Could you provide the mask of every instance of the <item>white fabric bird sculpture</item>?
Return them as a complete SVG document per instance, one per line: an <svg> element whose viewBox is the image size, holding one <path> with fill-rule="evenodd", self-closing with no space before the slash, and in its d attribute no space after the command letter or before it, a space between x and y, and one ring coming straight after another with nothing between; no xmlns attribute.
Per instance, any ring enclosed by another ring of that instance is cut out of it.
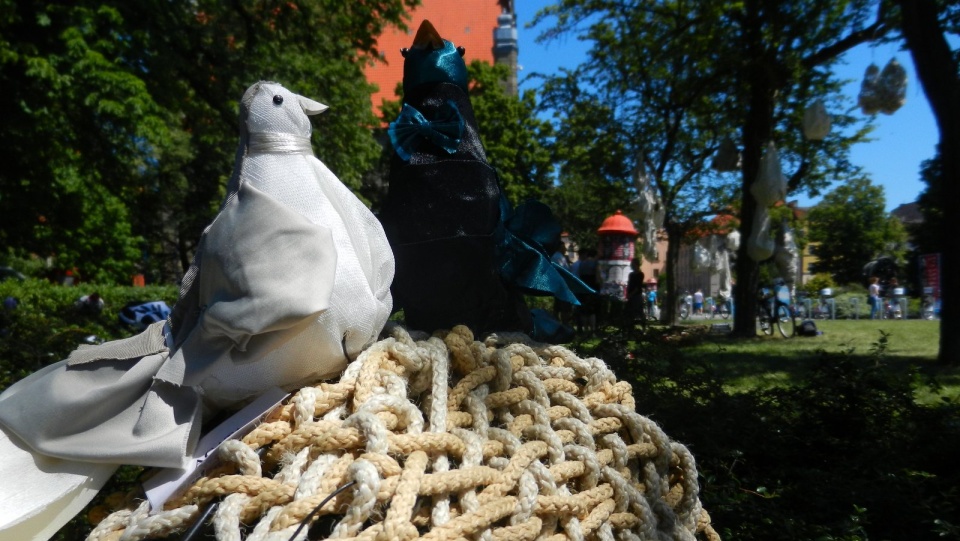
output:
<svg viewBox="0 0 960 541"><path fill-rule="evenodd" d="M65 360L47 367L9 387L0 399L0 539L47 539L90 500L119 464L180 468L196 444L203 419L220 410L239 405L274 387L289 389L337 374L379 335L392 309L390 290L395 262L382 228L371 212L312 154L309 115L321 113L327 106L297 95L273 82L260 82L247 89L240 106L241 141L227 196L219 214L205 231L169 321L156 323L136 337L78 349Z"/></svg>

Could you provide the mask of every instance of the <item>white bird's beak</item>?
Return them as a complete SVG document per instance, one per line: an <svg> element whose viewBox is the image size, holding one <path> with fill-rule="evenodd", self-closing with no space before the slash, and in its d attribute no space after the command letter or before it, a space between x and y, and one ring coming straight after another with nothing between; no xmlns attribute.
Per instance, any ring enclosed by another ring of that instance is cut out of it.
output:
<svg viewBox="0 0 960 541"><path fill-rule="evenodd" d="M328 109L328 106L300 95L296 95L301 107L305 113L310 116L322 113L323 112Z"/></svg>

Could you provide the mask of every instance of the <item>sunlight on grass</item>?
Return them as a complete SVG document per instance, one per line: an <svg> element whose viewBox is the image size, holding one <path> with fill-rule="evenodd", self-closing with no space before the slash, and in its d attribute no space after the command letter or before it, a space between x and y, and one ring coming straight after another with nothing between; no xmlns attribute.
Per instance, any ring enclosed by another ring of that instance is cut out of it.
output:
<svg viewBox="0 0 960 541"><path fill-rule="evenodd" d="M813 365L828 355L843 355L872 364L882 363L889 371L906 375L914 365L926 376L936 376L940 387L933 389L922 387L917 391L917 402L931 404L943 399L960 401L960 367L945 367L936 362L939 340L939 322L919 320L884 321L872 320L824 320L815 322L822 334L815 337L795 337L784 339L776 334L743 340L734 340L722 335L708 335L703 341L682 347L684 355L708 361L714 372L724 383L724 390L732 393L777 387L787 387L805 375ZM881 344L883 333L887 334L885 344Z"/></svg>

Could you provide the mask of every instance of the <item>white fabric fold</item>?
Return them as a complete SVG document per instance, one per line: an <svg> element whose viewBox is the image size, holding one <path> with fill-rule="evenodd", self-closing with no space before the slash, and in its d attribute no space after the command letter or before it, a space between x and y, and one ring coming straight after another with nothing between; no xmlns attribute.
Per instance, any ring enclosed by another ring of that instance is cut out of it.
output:
<svg viewBox="0 0 960 541"><path fill-rule="evenodd" d="M53 532L42 521L77 512L76 502L93 496L118 463L178 468L197 444L203 414L237 406L276 386L287 390L337 374L379 336L393 306L389 290L394 270L394 258L378 219L315 157L310 146L310 123L302 107L318 112L319 104L303 99L274 83L261 82L250 88L241 102L241 144L223 208L202 236L193 266L183 279L184 288L168 323L158 322L136 337L78 350L67 359L38 371L0 393L0 423L6 430L0 439L0 464L25 470L20 478L11 475L0 480L0 528L24 525L17 539L48 538ZM29 500L17 497L21 478L39 480Z"/></svg>

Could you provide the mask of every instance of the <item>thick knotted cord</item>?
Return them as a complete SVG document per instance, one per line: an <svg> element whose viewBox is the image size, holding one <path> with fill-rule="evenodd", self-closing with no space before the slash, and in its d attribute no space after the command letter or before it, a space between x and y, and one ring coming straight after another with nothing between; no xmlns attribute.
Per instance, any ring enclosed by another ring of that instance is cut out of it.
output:
<svg viewBox="0 0 960 541"><path fill-rule="evenodd" d="M631 386L620 380L597 358L582 359L565 347L533 343L524 335L493 335L479 343L465 326L415 339L399 326L389 328L390 337L373 344L349 365L339 381L305 387L240 441L226 442L219 451L227 466L191 485L156 514L143 507L113 512L91 532L88 541L129 540L164 537L189 527L211 501L223 499L212 521L218 541L274 541L303 540L312 521L323 516L334 538L375 541L425 539L553 540L580 539L720 540L700 502L695 460L685 446L671 440L654 422L636 412ZM352 482L351 488L335 496L339 487ZM266 448L260 460L255 451Z"/></svg>

